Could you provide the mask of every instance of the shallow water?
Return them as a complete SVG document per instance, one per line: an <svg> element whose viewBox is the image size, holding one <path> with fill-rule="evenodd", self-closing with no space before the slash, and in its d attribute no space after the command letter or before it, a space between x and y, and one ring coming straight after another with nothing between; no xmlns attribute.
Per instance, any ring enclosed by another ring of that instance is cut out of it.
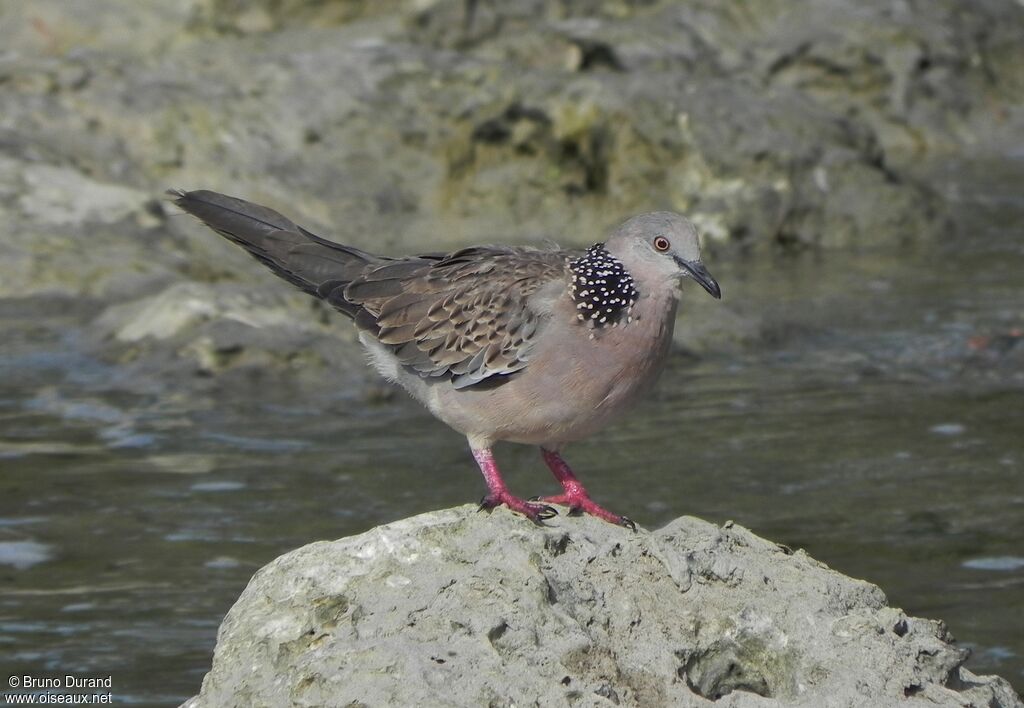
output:
<svg viewBox="0 0 1024 708"><path fill-rule="evenodd" d="M996 672L1024 688L1024 371L1024 287L1024 163L946 167L947 196L958 203L958 229L942 242L868 252L718 261L712 269L726 292L765 332L758 347L721 348L702 358L675 356L658 393L619 426L566 452L595 497L652 529L683 513L721 522L730 518L769 538L806 550L835 569L876 583L909 614L945 619L959 642L975 650L968 666L979 673ZM484 489L463 441L402 397L366 405L345 391L312 396L283 380L277 386L227 387L207 396L123 386L119 369L82 354L82 316L60 305L0 303L5 340L0 369L0 666L9 674L113 675L114 700L135 705L171 705L195 693L209 664L218 623L255 570L281 553L316 539L340 537L413 514L476 500ZM510 445L497 451L511 487L525 495L552 491L552 481L534 450Z"/></svg>

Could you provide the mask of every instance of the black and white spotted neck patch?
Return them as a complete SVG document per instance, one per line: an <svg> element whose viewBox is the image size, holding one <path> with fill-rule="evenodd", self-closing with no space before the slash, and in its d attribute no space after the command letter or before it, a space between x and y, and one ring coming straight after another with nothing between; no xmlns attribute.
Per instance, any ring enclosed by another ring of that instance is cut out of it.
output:
<svg viewBox="0 0 1024 708"><path fill-rule="evenodd" d="M571 278L569 293L576 305L578 319L596 327L618 324L620 320L631 321L631 310L639 294L634 285L634 280L622 264L607 251L601 242L588 248L584 255L569 262Z"/></svg>

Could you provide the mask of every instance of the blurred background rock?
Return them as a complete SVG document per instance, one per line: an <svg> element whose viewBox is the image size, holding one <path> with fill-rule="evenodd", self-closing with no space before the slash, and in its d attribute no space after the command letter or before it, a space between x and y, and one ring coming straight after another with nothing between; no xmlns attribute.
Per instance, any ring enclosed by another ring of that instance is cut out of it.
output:
<svg viewBox="0 0 1024 708"><path fill-rule="evenodd" d="M104 302L139 298L184 280L216 282L245 272L283 308L308 308L187 220L173 214L160 195L168 186L215 189L271 205L326 235L364 248L393 254L486 242L551 238L576 246L599 240L608 227L638 211L667 208L690 214L715 248L761 254L773 248L862 246L926 239L947 229L949 213L924 167L951 153L998 151L1017 144L1020 99L1024 90L1024 9L1007 0L849 3L840 0L741 2L584 1L580 2L217 0L170 2L44 0L4 5L0 19L0 191L1 295L55 295Z"/></svg>

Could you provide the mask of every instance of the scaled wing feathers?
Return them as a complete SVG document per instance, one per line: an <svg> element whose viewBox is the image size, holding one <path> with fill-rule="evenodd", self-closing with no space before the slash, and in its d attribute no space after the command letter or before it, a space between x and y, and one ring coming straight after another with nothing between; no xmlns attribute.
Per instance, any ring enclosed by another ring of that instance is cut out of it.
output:
<svg viewBox="0 0 1024 708"><path fill-rule="evenodd" d="M530 297L546 284L564 277L565 255L532 249L475 247L440 257L416 257L397 260L367 269L339 294L347 302L361 307L370 317L356 317L357 324L391 348L402 364L425 377L449 377L456 389L471 386L491 377L511 374L524 368L529 360L535 335L546 315L531 306Z"/></svg>

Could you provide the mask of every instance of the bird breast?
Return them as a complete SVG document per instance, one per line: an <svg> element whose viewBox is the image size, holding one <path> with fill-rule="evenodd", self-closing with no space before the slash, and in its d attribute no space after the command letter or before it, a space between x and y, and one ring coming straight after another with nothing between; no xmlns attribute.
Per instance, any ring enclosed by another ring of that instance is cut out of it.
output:
<svg viewBox="0 0 1024 708"><path fill-rule="evenodd" d="M652 386L663 368L670 348L677 300L673 291L661 296L641 296L634 307L632 321L614 327L592 328L574 318L574 304L568 297L556 304L526 368L501 385L490 388L455 390L448 386L430 385L420 392L409 390L438 417L479 444L491 444L498 440L550 446L585 438L615 420Z"/></svg>

